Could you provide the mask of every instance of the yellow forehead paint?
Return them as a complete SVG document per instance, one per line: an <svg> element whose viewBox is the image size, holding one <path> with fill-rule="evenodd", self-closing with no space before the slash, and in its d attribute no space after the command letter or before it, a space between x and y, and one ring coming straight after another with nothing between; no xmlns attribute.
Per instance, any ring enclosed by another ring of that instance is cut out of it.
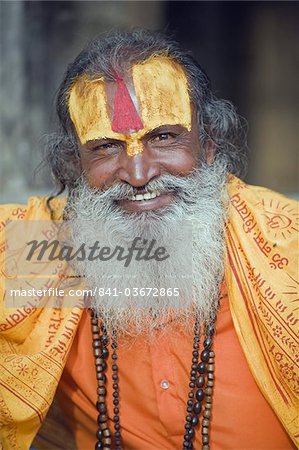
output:
<svg viewBox="0 0 299 450"><path fill-rule="evenodd" d="M167 57L158 56L150 59L141 64L137 64L132 67L132 76L143 127L137 131L131 130L125 133L120 133L112 130L112 110L108 103L104 79L93 80L84 75L77 80L71 89L69 99L69 109L71 118L81 143L84 144L89 141L107 138L125 141L128 156L133 156L143 151L142 138L149 132L162 125L181 125L191 131L191 107L186 76L181 66Z"/></svg>
<svg viewBox="0 0 299 450"><path fill-rule="evenodd" d="M99 139L109 135L111 132L111 126L105 90L105 83L103 79L93 80L84 75L76 81L71 89L69 99L69 108L70 116L82 145L88 141Z"/></svg>
<svg viewBox="0 0 299 450"><path fill-rule="evenodd" d="M162 125L175 125L179 124L185 126L190 132L191 128L191 108L187 80L184 72L181 66L177 63L166 57L158 56L150 59L141 64L134 65L132 71L135 90L143 122L148 132Z"/></svg>

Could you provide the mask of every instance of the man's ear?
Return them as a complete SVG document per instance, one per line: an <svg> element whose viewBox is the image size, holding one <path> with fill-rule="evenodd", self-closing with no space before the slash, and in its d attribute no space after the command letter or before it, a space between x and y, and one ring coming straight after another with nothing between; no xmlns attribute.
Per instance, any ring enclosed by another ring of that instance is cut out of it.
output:
<svg viewBox="0 0 299 450"><path fill-rule="evenodd" d="M206 160L208 165L210 165L213 163L215 155L215 144L212 140L208 140L205 145L206 147L205 151L206 153Z"/></svg>

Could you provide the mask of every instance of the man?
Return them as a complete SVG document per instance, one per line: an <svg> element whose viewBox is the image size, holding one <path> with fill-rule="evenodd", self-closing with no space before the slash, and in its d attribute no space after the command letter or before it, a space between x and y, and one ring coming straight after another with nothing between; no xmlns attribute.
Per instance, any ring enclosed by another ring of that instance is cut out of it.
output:
<svg viewBox="0 0 299 450"><path fill-rule="evenodd" d="M188 448L219 449L295 449L296 429L296 383L295 302L297 293L295 243L298 225L295 202L265 189L248 186L235 177L244 170L244 155L239 140L243 132L232 104L213 98L207 77L195 61L175 43L159 35L137 30L132 33L114 34L94 40L70 65L58 95L57 108L61 129L50 141L47 158L61 194L67 187L67 200L31 198L26 206L6 206L1 209L4 229L14 216L23 221L68 218L74 245L91 244L104 235L104 241L123 246L138 236L146 236L164 244L169 251L179 249L167 266L152 260L145 264L128 265L124 274L113 281L118 293L129 287L131 295L114 298L94 290L90 311L72 307L10 309L4 304L1 322L1 364L2 440L4 448L28 448L44 419L58 386L57 395L79 449L99 448L166 449ZM103 276L103 264L82 258L74 263L75 275L87 280L88 287L109 289L109 278ZM175 274L182 297L177 300L161 291L171 279L169 273ZM188 253L192 255L192 280L187 283L179 270L188 271ZM183 226L192 223L192 240L184 246ZM157 296L145 296L140 288L157 288ZM137 295L133 295L134 282L138 286Z"/></svg>

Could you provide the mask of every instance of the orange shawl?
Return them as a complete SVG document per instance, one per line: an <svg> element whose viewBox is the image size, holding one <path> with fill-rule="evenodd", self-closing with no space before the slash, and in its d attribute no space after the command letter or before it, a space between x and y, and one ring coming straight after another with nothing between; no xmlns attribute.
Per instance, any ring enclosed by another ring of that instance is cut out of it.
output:
<svg viewBox="0 0 299 450"><path fill-rule="evenodd" d="M231 175L229 183L229 189L231 201L226 230L227 256L225 274L231 311L235 328L252 373L259 387L293 440L298 437L296 423L297 414L296 401L297 386L296 367L298 356L295 328L298 321L295 302L298 298L298 262L296 258L298 222L298 208L296 202L266 189L249 186ZM0 441L4 449L28 449L51 404L71 346L82 312L79 307L67 308L37 308L27 306L23 308L6 308L4 301L0 306ZM0 206L0 298L5 299L5 269L4 262L5 246L4 233L6 224L13 220L51 220L45 198L30 198L26 206L18 205ZM56 220L60 218L65 201L57 199L54 204ZM49 278L47 286L54 286L59 278L54 276Z"/></svg>

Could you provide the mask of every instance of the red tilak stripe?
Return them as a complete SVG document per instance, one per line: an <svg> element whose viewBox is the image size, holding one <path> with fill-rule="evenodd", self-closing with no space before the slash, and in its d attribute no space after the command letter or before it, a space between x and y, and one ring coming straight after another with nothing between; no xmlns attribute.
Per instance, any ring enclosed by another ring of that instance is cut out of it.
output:
<svg viewBox="0 0 299 450"><path fill-rule="evenodd" d="M112 125L112 130L116 132L125 133L133 130L137 131L143 128L143 125L140 117L131 98L130 94L127 87L122 79L117 79L117 88L114 101L114 111Z"/></svg>

